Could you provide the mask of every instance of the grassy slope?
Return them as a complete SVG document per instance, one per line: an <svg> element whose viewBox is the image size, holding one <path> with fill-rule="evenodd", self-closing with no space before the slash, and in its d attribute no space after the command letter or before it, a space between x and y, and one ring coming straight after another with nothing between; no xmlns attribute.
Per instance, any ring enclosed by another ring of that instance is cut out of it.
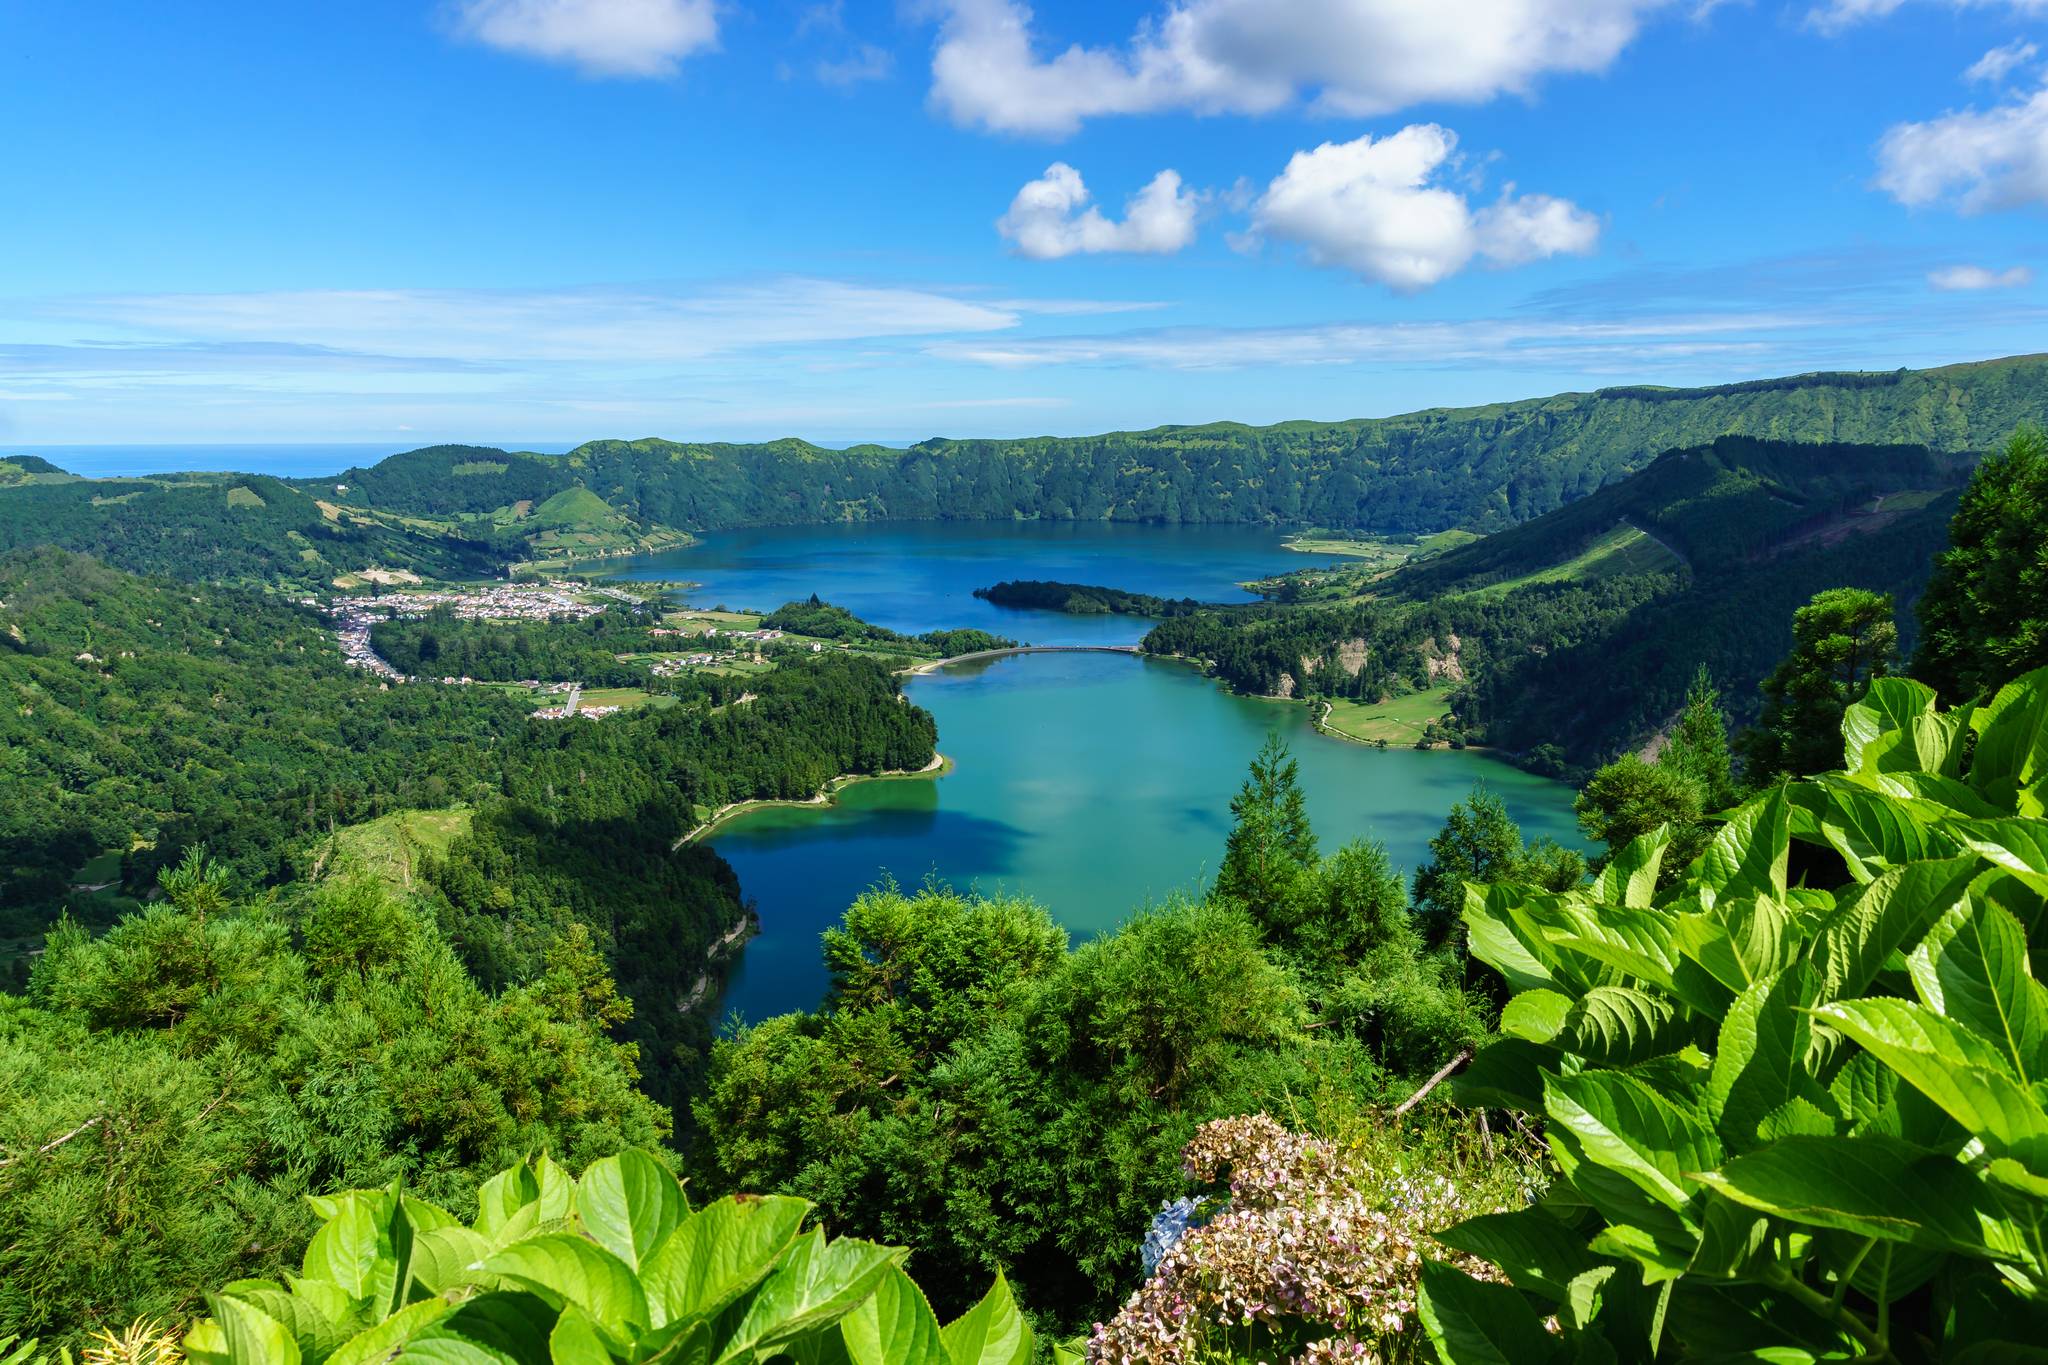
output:
<svg viewBox="0 0 2048 1365"><path fill-rule="evenodd" d="M358 866L388 884L405 890L412 886L421 853L445 856L452 841L469 830L473 812L465 808L398 812L335 832L329 860L336 871Z"/></svg>
<svg viewBox="0 0 2048 1365"><path fill-rule="evenodd" d="M1411 693L1380 704L1370 705L1348 700L1333 700L1324 722L1327 729L1350 738L1367 742L1383 741L1391 745L1413 746L1430 723L1450 713L1451 686L1440 686L1426 691Z"/></svg>

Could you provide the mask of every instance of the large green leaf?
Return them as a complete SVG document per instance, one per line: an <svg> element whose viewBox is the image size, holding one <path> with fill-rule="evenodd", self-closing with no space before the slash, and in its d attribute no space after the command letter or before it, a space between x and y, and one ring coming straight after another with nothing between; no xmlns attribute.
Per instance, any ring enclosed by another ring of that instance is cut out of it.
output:
<svg viewBox="0 0 2048 1365"><path fill-rule="evenodd" d="M1868 882L1885 870L1908 862L1951 857L1962 851L1958 840L1931 826L1929 820L1952 818L1949 812L1931 803L1912 801L1840 779L1824 778L1793 788L1792 799L1812 823L1814 834L1841 854L1857 882Z"/></svg>
<svg viewBox="0 0 2048 1365"><path fill-rule="evenodd" d="M1755 983L1739 995L1722 1022L1707 1094L1717 1133L1733 1149L1740 1150L1755 1144L1759 1128L1772 1113L1798 1096L1817 1102L1822 1098L1819 1085L1806 1069L1813 1029L1804 1008L1813 999L1813 973L1801 965Z"/></svg>
<svg viewBox="0 0 2048 1365"><path fill-rule="evenodd" d="M302 1358L299 1346L287 1326L252 1304L229 1295L208 1295L208 1302L213 1318L225 1340L229 1358L236 1365L298 1365Z"/></svg>
<svg viewBox="0 0 2048 1365"><path fill-rule="evenodd" d="M460 1305L407 1341L399 1358L406 1362L424 1362L428 1365L550 1365L549 1340L560 1309L536 1294L520 1291L485 1293Z"/></svg>
<svg viewBox="0 0 2048 1365"><path fill-rule="evenodd" d="M1586 1159L1621 1176L1655 1201L1674 1211L1683 1208L1693 1195L1689 1174L1714 1168L1721 1160L1720 1144L1706 1126L1632 1078L1613 1072L1586 1072L1578 1075L1545 1078L1545 1113L1575 1138Z"/></svg>
<svg viewBox="0 0 2048 1365"><path fill-rule="evenodd" d="M1841 714L1841 738L1843 742L1843 764L1851 773L1865 765L1872 743L1882 735L1914 735L1916 719L1933 714L1934 689L1908 677L1881 677L1870 684L1870 691ZM1942 745L1936 753L1912 753L1916 760L1908 765L1919 772L1940 772L1948 754L1948 745Z"/></svg>
<svg viewBox="0 0 2048 1365"><path fill-rule="evenodd" d="M1683 954L1728 991L1738 994L1758 981L1778 974L1794 959L1800 947L1795 910L1781 900L1765 897L1724 897L1709 908L1674 916L1674 940Z"/></svg>
<svg viewBox="0 0 2048 1365"><path fill-rule="evenodd" d="M1543 942L1541 936L1523 920L1518 908L1532 893L1513 886L1467 884L1462 917L1468 928L1468 953L1496 969L1513 990L1530 990L1555 985L1582 989L1591 983L1570 975L1559 976L1557 954Z"/></svg>
<svg viewBox="0 0 2048 1365"><path fill-rule="evenodd" d="M459 1226L432 1229L416 1234L410 1268L415 1284L427 1292L437 1294L460 1285L475 1282L480 1274L475 1268L490 1256L494 1248L488 1239L471 1229Z"/></svg>
<svg viewBox="0 0 2048 1365"><path fill-rule="evenodd" d="M989 1291L973 1308L942 1329L942 1341L952 1365L1028 1365L1032 1355L1032 1334L1028 1323L1017 1308L1005 1279L1000 1271Z"/></svg>
<svg viewBox="0 0 2048 1365"><path fill-rule="evenodd" d="M1584 897L1558 897L1546 903L1540 923L1544 938L1559 954L1576 953L1643 982L1669 989L1673 988L1673 972L1679 960L1672 917L1660 911L1594 904ZM1597 968L1582 973L1588 990L1599 984Z"/></svg>
<svg viewBox="0 0 2048 1365"><path fill-rule="evenodd" d="M1452 1092L1458 1104L1476 1108L1501 1108L1535 1112L1541 1108L1544 1073L1557 1071L1564 1061L1556 1049L1520 1039L1501 1037L1481 1047L1466 1068L1452 1079Z"/></svg>
<svg viewBox="0 0 2048 1365"><path fill-rule="evenodd" d="M1564 1348L1561 1341L1548 1333L1520 1292L1505 1285L1481 1283L1455 1267L1427 1260L1422 1267L1418 1313L1443 1365L1539 1365L1559 1358Z"/></svg>
<svg viewBox="0 0 2048 1365"><path fill-rule="evenodd" d="M579 1308L572 1304L564 1308L549 1334L549 1354L552 1365L612 1365L614 1357L602 1331L594 1321Z"/></svg>
<svg viewBox="0 0 2048 1365"><path fill-rule="evenodd" d="M372 1365L392 1359L393 1353L417 1334L430 1327L453 1310L453 1305L439 1298L428 1298L410 1305L391 1316L368 1327L342 1344L326 1361L324 1365Z"/></svg>
<svg viewBox="0 0 2048 1365"><path fill-rule="evenodd" d="M2013 794L2048 772L2048 669L2034 671L2008 684L1971 718L1979 737L1968 777L1973 786L2006 808L2011 808Z"/></svg>
<svg viewBox="0 0 2048 1365"><path fill-rule="evenodd" d="M1602 1264L1586 1247L1586 1238L1571 1230L1539 1205L1513 1211L1476 1216L1434 1234L1437 1242L1483 1258L1502 1268L1517 1287L1559 1300L1565 1299L1572 1279Z"/></svg>
<svg viewBox="0 0 2048 1365"><path fill-rule="evenodd" d="M1910 955L1909 965L1916 992L1928 1007L1961 1023L1992 1042L2023 1086L2048 1076L2048 990L2033 976L2025 933L2018 921L1997 904L1967 902L1954 908L1922 940Z"/></svg>
<svg viewBox="0 0 2048 1365"><path fill-rule="evenodd" d="M1649 1058L1677 1051L1694 1037L1694 1023L1668 998L1632 987L1602 986L1585 993L1571 1008L1553 1042L1565 1050L1602 1066L1626 1067Z"/></svg>
<svg viewBox="0 0 2048 1365"><path fill-rule="evenodd" d="M1966 846L2018 879L2038 895L2048 895L2048 823L2037 819L2003 818L1959 823L1951 828Z"/></svg>
<svg viewBox="0 0 2048 1365"><path fill-rule="evenodd" d="M876 1284L875 1291L828 1332L793 1342L790 1351L802 1365L950 1365L940 1326L922 1291L900 1267L891 1267Z"/></svg>
<svg viewBox="0 0 2048 1365"><path fill-rule="evenodd" d="M1909 951L1950 910L1965 899L1977 866L1974 858L1967 857L1911 863L1891 869L1864 886L1823 922L1814 945L1814 959L1821 975L1817 1000L1851 998L1865 991L1894 952Z"/></svg>
<svg viewBox="0 0 2048 1365"><path fill-rule="evenodd" d="M1825 1004L1815 1015L1864 1047L1988 1144L1995 1154L2009 1154L2048 1173L2048 1115L2014 1076L2000 1045L1919 1004L1887 997Z"/></svg>
<svg viewBox="0 0 2048 1365"><path fill-rule="evenodd" d="M1593 898L1603 903L1618 904L1632 908L1647 908L1652 904L1662 863L1672 841L1672 829L1666 824L1633 840L1613 856L1593 883Z"/></svg>
<svg viewBox="0 0 2048 1365"><path fill-rule="evenodd" d="M651 1325L648 1298L631 1269L617 1257L591 1241L571 1233L546 1233L517 1242L494 1253L483 1264L483 1271L526 1286L556 1304L574 1304L617 1340L624 1341Z"/></svg>
<svg viewBox="0 0 2048 1365"><path fill-rule="evenodd" d="M1790 830L1790 818L1785 789L1777 786L1745 803L1722 825L1696 864L1696 878L1703 905L1730 896L1773 896L1782 901L1786 893Z"/></svg>
<svg viewBox="0 0 2048 1365"><path fill-rule="evenodd" d="M357 1300L384 1297L376 1291L389 1288L397 1267L388 1242L388 1228L382 1207L382 1192L351 1191L330 1201L331 1216L312 1236L302 1262L305 1276L335 1283Z"/></svg>
<svg viewBox="0 0 2048 1365"><path fill-rule="evenodd" d="M805 1334L838 1322L873 1291L889 1269L899 1263L904 1252L851 1238L840 1238L827 1242L822 1231L816 1230L798 1239L748 1301L717 1359L720 1363L750 1360Z"/></svg>
<svg viewBox="0 0 2048 1365"><path fill-rule="evenodd" d="M478 1200L479 1208L475 1230L498 1243L500 1232L521 1209L537 1201L539 1196L539 1185L531 1167L523 1163L489 1178L479 1189Z"/></svg>
<svg viewBox="0 0 2048 1365"><path fill-rule="evenodd" d="M677 1179L649 1154L636 1149L592 1162L576 1185L575 1209L584 1229L595 1241L637 1271L684 1218L686 1204Z"/></svg>
<svg viewBox="0 0 2048 1365"><path fill-rule="evenodd" d="M1799 1223L2025 1265L2032 1255L2024 1229L2007 1217L1979 1179L1950 1156L1874 1135L1858 1137L1788 1137L1758 1152L1736 1158L1701 1178L1736 1202Z"/></svg>
<svg viewBox="0 0 2048 1365"><path fill-rule="evenodd" d="M785 1196L728 1196L688 1214L644 1266L641 1274L654 1324L709 1318L761 1282L792 1243L811 1205L806 1201Z"/></svg>

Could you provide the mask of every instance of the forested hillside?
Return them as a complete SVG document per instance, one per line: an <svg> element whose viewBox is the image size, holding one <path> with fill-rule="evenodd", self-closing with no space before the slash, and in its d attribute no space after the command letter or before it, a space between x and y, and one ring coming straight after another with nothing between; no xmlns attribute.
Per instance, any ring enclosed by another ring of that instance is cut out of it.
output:
<svg viewBox="0 0 2048 1365"><path fill-rule="evenodd" d="M1700 389L1631 388L1335 423L1291 422L1261 428L1225 423L1069 438L925 441L901 451L872 445L833 451L793 440L751 445L595 440L558 459L450 446L415 452L346 475L351 504L433 513L507 505L581 483L615 507L653 523L690 529L851 519L1022 518L1297 523L1403 532L1462 526L1491 531L1540 516L1643 467L1662 452L1736 434L1785 441L1919 444L1940 452L1986 451L2021 421L2048 417L2048 357L2027 357L1924 371L1809 375Z"/></svg>
<svg viewBox="0 0 2048 1365"><path fill-rule="evenodd" d="M1915 446L1812 445L1727 437L1700 448L1666 453L1636 475L1535 520L1410 565L1392 574L1304 572L1303 604L1215 608L1165 621L1147 637L1148 650L1205 659L1231 686L1249 693L1372 701L1448 685L1446 739L1482 742L1570 768L1598 762L1659 732L1676 715L1695 670L1704 665L1723 688L1738 720L1754 715L1756 685L1790 646L1790 613L1823 587L1852 586L1893 594L1910 644L1910 604L1926 584L1969 462Z"/></svg>
<svg viewBox="0 0 2048 1365"><path fill-rule="evenodd" d="M462 445L423 448L319 480L213 475L94 481L0 476L0 550L44 543L93 554L116 567L201 581L320 586L373 567L444 578L499 574L522 562L618 554L682 544L690 531L753 525L889 519L1028 519L1312 525L1396 533L1502 529L1547 514L1643 468L1663 452L1734 434L1781 441L1919 445L1942 455L1985 451L2021 422L2048 419L2048 357L2030 356L1931 370L1807 375L1699 389L1626 388L1376 419L1252 427L1231 423L1025 440L927 440L904 450L868 445L833 451L796 440L741 444L598 440L558 457Z"/></svg>
<svg viewBox="0 0 2048 1365"><path fill-rule="evenodd" d="M0 806L0 948L32 944L65 904L99 925L153 891L159 871L198 847L242 886L290 886L328 865L331 833L395 810L462 808L462 833L423 865L418 886L455 949L480 979L497 988L532 979L569 928L584 925L640 1011L628 1027L655 1095L671 1098L704 1042L703 1023L679 1006L700 976L717 969L710 948L740 931L744 911L732 871L709 849L675 846L707 811L737 800L807 798L840 774L923 767L934 753L931 716L902 702L898 681L876 660L836 655L801 659L746 679L702 674L677 680L674 705L591 724L533 722L526 705L490 688L386 685L345 665L314 615L253 593L189 587L130 575L51 548L0 557L0 777L8 796ZM576 649L582 626L558 629ZM0 958L11 981L22 958Z"/></svg>

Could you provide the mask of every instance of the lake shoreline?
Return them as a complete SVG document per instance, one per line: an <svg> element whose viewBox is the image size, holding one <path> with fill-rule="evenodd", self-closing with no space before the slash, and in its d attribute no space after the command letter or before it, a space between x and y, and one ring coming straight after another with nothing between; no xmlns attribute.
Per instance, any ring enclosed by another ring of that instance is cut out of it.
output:
<svg viewBox="0 0 2048 1365"><path fill-rule="evenodd" d="M833 805L839 792L857 783L942 777L954 770L953 759L935 751L932 761L920 769L889 770L871 774L842 774L830 779L822 789L809 798L797 799L776 798L747 800L726 805L678 839L672 846L672 852L701 839L722 825L751 811L773 808L819 808Z"/></svg>

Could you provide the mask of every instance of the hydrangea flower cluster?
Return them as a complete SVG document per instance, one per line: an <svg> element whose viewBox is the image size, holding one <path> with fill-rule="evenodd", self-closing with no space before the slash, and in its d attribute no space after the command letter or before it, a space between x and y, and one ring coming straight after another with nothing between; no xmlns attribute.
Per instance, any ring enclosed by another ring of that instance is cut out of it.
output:
<svg viewBox="0 0 2048 1365"><path fill-rule="evenodd" d="M1172 1205L1161 1217L1180 1213L1151 1275L1112 1322L1096 1326L1087 1347L1090 1365L1194 1365L1236 1350L1245 1358L1305 1365L1381 1365L1387 1347L1411 1327L1424 1248L1481 1278L1498 1277L1487 1264L1428 1243L1429 1234L1475 1213L1448 1178L1384 1172L1324 1141L1298 1134L1260 1113L1205 1123L1184 1151L1186 1174L1202 1184L1227 1180L1228 1204L1205 1224L1186 1226L1200 1204Z"/></svg>

